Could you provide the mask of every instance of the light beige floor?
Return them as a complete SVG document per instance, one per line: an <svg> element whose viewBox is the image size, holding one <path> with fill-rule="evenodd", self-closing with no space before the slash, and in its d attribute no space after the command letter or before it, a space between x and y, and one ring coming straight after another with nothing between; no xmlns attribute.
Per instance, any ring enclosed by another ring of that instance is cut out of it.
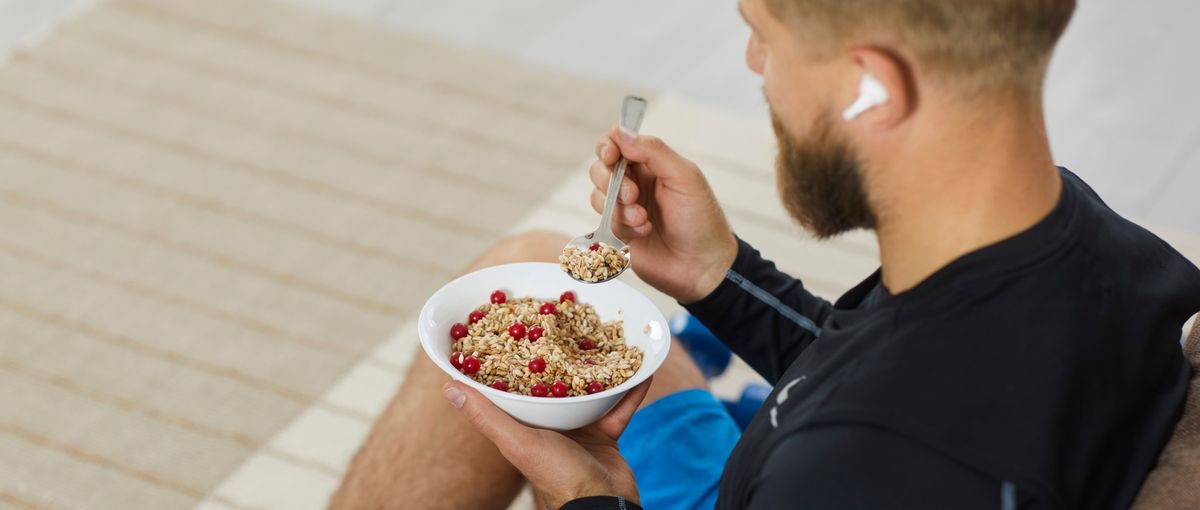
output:
<svg viewBox="0 0 1200 510"><path fill-rule="evenodd" d="M309 12L257 1L120 0L88 14L0 68L0 220L7 236L0 246L0 383L0 401L0 504L38 508L320 508L367 428L399 381L416 348L411 316L427 294L500 234L536 227L582 232L593 227L585 169L593 140L609 123L626 88ZM876 251L870 236L861 232L830 243L814 243L788 222L774 198L772 134L760 117L680 94L656 94L643 131L661 136L702 165L740 233L823 296L834 297L876 267ZM714 386L719 394L732 395L755 376L740 364ZM1175 229L1156 230L1198 261L1200 244ZM676 305L646 289L666 312ZM536 192L518 184L536 180Z"/></svg>
<svg viewBox="0 0 1200 510"><path fill-rule="evenodd" d="M366 357L416 310L428 295L541 201L541 191L566 183L598 133L605 130L625 88L575 78L321 14L254 0L113 0L61 27L36 47L15 53L0 71L0 330L0 502L31 508L188 508L205 498L257 451L278 451L288 466L305 466L327 476L334 469L293 455L282 429L298 417L319 412L329 426L353 429L371 421L358 394L324 396L360 360L387 392L403 369L403 361Z"/></svg>

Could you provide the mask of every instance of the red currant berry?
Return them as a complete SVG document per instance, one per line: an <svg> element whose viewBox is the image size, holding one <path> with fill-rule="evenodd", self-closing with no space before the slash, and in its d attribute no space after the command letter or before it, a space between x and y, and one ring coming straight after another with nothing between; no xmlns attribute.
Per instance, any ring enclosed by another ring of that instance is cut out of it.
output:
<svg viewBox="0 0 1200 510"><path fill-rule="evenodd" d="M477 357L473 356L468 356L462 360L462 372L469 375L477 373L480 369L480 363Z"/></svg>
<svg viewBox="0 0 1200 510"><path fill-rule="evenodd" d="M450 329L450 334L453 339L457 340L467 336L468 332L467 326L461 323L454 323Z"/></svg>
<svg viewBox="0 0 1200 510"><path fill-rule="evenodd" d="M551 385L550 390L554 397L564 397L567 395L569 388L563 381L559 380Z"/></svg>
<svg viewBox="0 0 1200 510"><path fill-rule="evenodd" d="M474 324L480 321L484 317L484 313L480 311L476 310L471 312L468 317L468 324Z"/></svg>
<svg viewBox="0 0 1200 510"><path fill-rule="evenodd" d="M544 384L540 383L536 383L531 386L530 390L530 394L535 397L543 397L547 396L548 392L547 388Z"/></svg>
<svg viewBox="0 0 1200 510"><path fill-rule="evenodd" d="M450 362L453 367L457 369L461 370L462 366L463 353L457 351L450 354Z"/></svg>
<svg viewBox="0 0 1200 510"><path fill-rule="evenodd" d="M539 311L540 315L551 315L555 314L557 310L556 306L553 303L547 302L540 306Z"/></svg>
<svg viewBox="0 0 1200 510"><path fill-rule="evenodd" d="M585 364L591 365L595 365L596 364L593 360L589 359L587 359L586 361L585 359Z"/></svg>
<svg viewBox="0 0 1200 510"><path fill-rule="evenodd" d="M541 373L545 371L546 367L546 362L543 358L535 358L529 361L528 366L531 373Z"/></svg>
<svg viewBox="0 0 1200 510"><path fill-rule="evenodd" d="M544 334L544 329L540 326L535 326L530 328L528 332L528 338L530 342L534 342L541 338Z"/></svg>
<svg viewBox="0 0 1200 510"><path fill-rule="evenodd" d="M526 328L523 324L519 323L513 323L508 329L509 335L515 339L519 340L525 337L526 333Z"/></svg>
<svg viewBox="0 0 1200 510"><path fill-rule="evenodd" d="M491 303L496 304L502 304L506 302L507 298L506 294L503 291L497 290L491 294L490 299Z"/></svg>
<svg viewBox="0 0 1200 510"><path fill-rule="evenodd" d="M508 387L506 382L500 379L497 379L491 383L489 387L502 391L507 391Z"/></svg>
<svg viewBox="0 0 1200 510"><path fill-rule="evenodd" d="M598 381L589 382L585 388L586 394L594 394L599 392L604 391L605 388L603 384Z"/></svg>
<svg viewBox="0 0 1200 510"><path fill-rule="evenodd" d="M560 303L567 301L576 302L576 298L575 294L571 291L564 291L560 296Z"/></svg>
<svg viewBox="0 0 1200 510"><path fill-rule="evenodd" d="M590 339L585 339L580 341L578 345L581 350L591 350L597 347L596 343Z"/></svg>
<svg viewBox="0 0 1200 510"><path fill-rule="evenodd" d="M599 242L595 242L589 246L589 250L592 251L598 251L600 248L600 244Z"/></svg>

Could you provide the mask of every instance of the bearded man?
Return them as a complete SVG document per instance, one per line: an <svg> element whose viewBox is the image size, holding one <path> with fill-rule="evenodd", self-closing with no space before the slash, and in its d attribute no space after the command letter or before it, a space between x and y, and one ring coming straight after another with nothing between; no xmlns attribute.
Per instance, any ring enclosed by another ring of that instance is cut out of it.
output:
<svg viewBox="0 0 1200 510"><path fill-rule="evenodd" d="M631 245L636 275L686 307L775 388L756 417L740 435L686 357L671 358L648 386L637 389L594 426L564 434L524 427L477 393L420 361L355 461L334 504L345 508L504 508L527 479L544 507L568 509L688 508L765 509L924 508L941 509L1128 508L1178 419L1190 370L1179 350L1180 327L1200 306L1200 271L1166 243L1115 213L1078 176L1053 162L1040 101L1047 63L1076 6L1067 0L741 0L739 8L753 32L745 54L748 67L761 76L779 145L776 186L788 212L818 239L854 229L871 229L877 237L882 267L833 303L813 295L734 234L700 169L658 139L613 129L597 143L591 204L600 210L612 167L622 155L634 164L621 189L614 230ZM531 234L503 243L480 259L478 266L518 260L554 259L565 237Z"/></svg>

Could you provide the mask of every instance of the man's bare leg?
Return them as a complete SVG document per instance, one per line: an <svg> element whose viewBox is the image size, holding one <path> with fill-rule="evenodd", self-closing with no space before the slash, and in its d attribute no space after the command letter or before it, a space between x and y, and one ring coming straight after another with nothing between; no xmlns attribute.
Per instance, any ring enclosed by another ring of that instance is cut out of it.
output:
<svg viewBox="0 0 1200 510"><path fill-rule="evenodd" d="M397 394L380 417L354 459L340 487L331 500L331 509L364 509L409 508L466 510L507 508L523 486L524 480L488 440L481 435L444 400L440 387L451 379L422 353L418 352ZM504 239L489 249L467 268L467 272L499 264L534 261L555 262L568 238L561 234L531 232ZM663 366L657 373L645 402L688 388L705 387L706 383L699 371L679 346L675 345Z"/></svg>

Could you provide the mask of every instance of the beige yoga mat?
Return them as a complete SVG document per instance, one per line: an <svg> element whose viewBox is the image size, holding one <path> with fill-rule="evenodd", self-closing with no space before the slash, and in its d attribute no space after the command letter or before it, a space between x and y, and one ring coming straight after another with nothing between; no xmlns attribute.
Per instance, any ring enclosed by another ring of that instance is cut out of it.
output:
<svg viewBox="0 0 1200 510"><path fill-rule="evenodd" d="M264 0L114 0L100 4L0 66L0 396L0 508L190 508L414 312L426 297L580 167L598 135L612 123L624 89ZM333 407L329 411L355 416L356 410ZM384 371L403 369L375 361Z"/></svg>

